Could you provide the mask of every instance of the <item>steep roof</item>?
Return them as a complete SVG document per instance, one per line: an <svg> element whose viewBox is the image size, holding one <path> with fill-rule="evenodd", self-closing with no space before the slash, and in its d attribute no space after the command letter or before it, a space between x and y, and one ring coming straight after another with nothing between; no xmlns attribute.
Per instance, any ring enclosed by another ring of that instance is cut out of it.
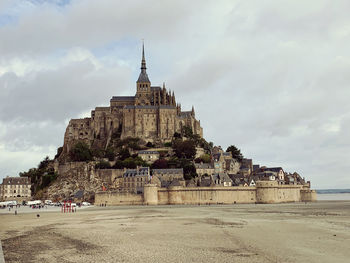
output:
<svg viewBox="0 0 350 263"><path fill-rule="evenodd" d="M141 70L139 77L137 81L138 82L146 82L150 83L150 81L147 74L146 70L147 68L146 69L146 64L144 50L144 45L143 43L142 53Z"/></svg>
<svg viewBox="0 0 350 263"><path fill-rule="evenodd" d="M264 168L264 171L270 171L278 173L281 169L283 171L282 167L272 167L270 168Z"/></svg>
<svg viewBox="0 0 350 263"><path fill-rule="evenodd" d="M3 185L29 185L30 183L30 179L27 177L7 177L3 179Z"/></svg>
<svg viewBox="0 0 350 263"><path fill-rule="evenodd" d="M123 177L128 177L141 176L145 176L149 175L149 167L142 167L138 169L130 169L126 170L126 171L123 175Z"/></svg>

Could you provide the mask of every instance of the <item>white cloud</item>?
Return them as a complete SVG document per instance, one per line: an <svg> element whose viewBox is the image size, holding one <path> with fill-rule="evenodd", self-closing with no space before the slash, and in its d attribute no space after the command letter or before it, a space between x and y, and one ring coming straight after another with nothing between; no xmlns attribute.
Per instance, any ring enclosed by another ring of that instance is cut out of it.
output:
<svg viewBox="0 0 350 263"><path fill-rule="evenodd" d="M66 120L88 114L93 107L107 104L112 95L133 94L135 81L139 65L139 39L146 38L146 55L149 75L153 84L167 83L168 88L175 91L178 100L187 110L194 104L197 115L201 120L206 138L226 147L230 144L237 144L246 156L261 164L282 166L289 171L299 171L307 178L311 179L315 187L350 187L350 183L344 171L349 170L347 155L350 145L349 126L350 66L350 20L348 13L350 6L348 1L312 0L305 2L289 1L166 1L72 1L63 8L57 5L57 1L34 1L22 5L16 10L6 5L6 10L17 17L16 22L0 25L1 40L0 45L0 125L6 130L0 133L0 143L6 146L0 152L29 150L41 146L43 159L48 148L61 145ZM35 135L23 135L17 126L43 137L46 143L41 143ZM16 146L11 148L5 140Z"/></svg>

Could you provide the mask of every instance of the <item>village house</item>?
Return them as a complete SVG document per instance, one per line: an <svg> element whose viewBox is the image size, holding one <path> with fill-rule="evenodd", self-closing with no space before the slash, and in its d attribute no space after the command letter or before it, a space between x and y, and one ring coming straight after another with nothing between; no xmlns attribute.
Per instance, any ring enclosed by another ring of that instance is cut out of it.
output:
<svg viewBox="0 0 350 263"><path fill-rule="evenodd" d="M218 173L220 174L216 174L212 175L212 180L214 184L214 185L221 186L232 186L232 181L229 176L225 173Z"/></svg>
<svg viewBox="0 0 350 263"><path fill-rule="evenodd" d="M239 172L240 168L240 163L235 159L231 158L229 159L225 159L225 169L228 174L237 174Z"/></svg>
<svg viewBox="0 0 350 263"><path fill-rule="evenodd" d="M196 163L194 164L196 171L196 173L200 176L206 175L210 175L214 174L215 168L214 170L214 166L210 163L206 163L200 162L202 163Z"/></svg>
<svg viewBox="0 0 350 263"><path fill-rule="evenodd" d="M172 169L153 169L152 172L152 178L157 178L160 180L161 186L162 187L167 187L175 180L180 182L180 185L182 181L183 182L182 185L184 185L184 177L183 168L176 168Z"/></svg>
<svg viewBox="0 0 350 263"><path fill-rule="evenodd" d="M127 169L121 178L117 178L119 187L119 190L128 192L137 193L143 193L143 189L145 184L147 184L150 180L150 171L149 167L138 167L135 169Z"/></svg>
<svg viewBox="0 0 350 263"><path fill-rule="evenodd" d="M15 197L21 197L30 198L31 196L31 183L30 178L26 177L8 177L7 175L7 177L3 179L3 183L0 185L1 191L1 199L4 200L9 199Z"/></svg>

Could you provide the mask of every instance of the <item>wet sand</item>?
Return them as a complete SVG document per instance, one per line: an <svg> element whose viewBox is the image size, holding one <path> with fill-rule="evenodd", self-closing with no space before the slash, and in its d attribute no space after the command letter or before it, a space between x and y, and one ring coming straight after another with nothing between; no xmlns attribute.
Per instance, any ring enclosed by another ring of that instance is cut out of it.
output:
<svg viewBox="0 0 350 263"><path fill-rule="evenodd" d="M0 234L6 262L172 262L349 262L350 254L350 201L324 201L315 203L308 203L265 205L194 206L145 206L111 207L92 207L70 214L63 214L57 211L47 212L35 211L16 215L0 213ZM40 218L35 217L40 212Z"/></svg>

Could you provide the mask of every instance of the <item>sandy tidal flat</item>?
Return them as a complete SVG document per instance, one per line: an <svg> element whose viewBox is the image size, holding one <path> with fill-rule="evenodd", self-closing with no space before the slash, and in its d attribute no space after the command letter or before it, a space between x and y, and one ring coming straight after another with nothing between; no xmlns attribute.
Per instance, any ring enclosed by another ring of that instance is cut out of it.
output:
<svg viewBox="0 0 350 263"><path fill-rule="evenodd" d="M57 211L27 213L9 214L0 213L0 234L6 262L172 262L336 262L350 262L350 201L321 202L304 204L249 205L211 206L160 206L94 207L82 210L72 214L63 214ZM35 216L40 213L40 219Z"/></svg>

